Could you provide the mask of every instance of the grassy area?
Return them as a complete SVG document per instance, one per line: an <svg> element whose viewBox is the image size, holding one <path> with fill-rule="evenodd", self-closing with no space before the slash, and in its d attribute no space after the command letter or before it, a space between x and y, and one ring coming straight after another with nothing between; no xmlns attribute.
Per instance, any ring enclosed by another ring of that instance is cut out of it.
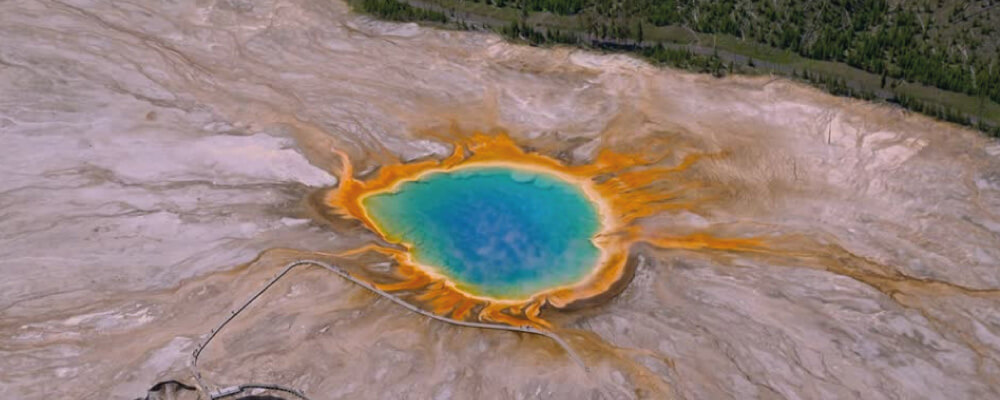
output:
<svg viewBox="0 0 1000 400"><path fill-rule="evenodd" d="M789 50L741 39L730 34L697 32L687 27L676 25L643 25L640 19L630 19L620 23L611 36L594 29L595 23L582 14L566 15L543 11L526 12L527 8L497 7L496 3L462 0L351 0L356 9L386 19L415 21L462 29L487 29L496 31L513 40L539 45L560 43L605 50L632 52L658 63L721 76L730 73L772 73L803 81L825 89L835 94L896 103L915 111L980 129L988 134L1000 137L1000 105L983 95L977 96L937 88L859 69L842 62L811 59ZM634 20L635 25L626 29Z"/></svg>

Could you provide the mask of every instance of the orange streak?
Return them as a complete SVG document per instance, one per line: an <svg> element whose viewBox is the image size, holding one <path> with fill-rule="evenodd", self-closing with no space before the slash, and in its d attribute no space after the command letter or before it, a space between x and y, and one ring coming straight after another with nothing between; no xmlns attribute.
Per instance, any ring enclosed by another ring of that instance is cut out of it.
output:
<svg viewBox="0 0 1000 400"><path fill-rule="evenodd" d="M358 248L334 254L335 256L342 257L346 257L364 253L369 251L373 251L388 255L397 256L405 254L403 251L373 244L369 244Z"/></svg>
<svg viewBox="0 0 1000 400"><path fill-rule="evenodd" d="M661 248L692 249L709 249L735 251L757 251L763 249L763 244L760 239L752 238L733 238L727 239L715 238L706 234L694 234L682 237L643 238L642 241Z"/></svg>
<svg viewBox="0 0 1000 400"><path fill-rule="evenodd" d="M452 314L453 318L461 320L465 318L470 310L477 305L477 302L469 299L463 299L455 308Z"/></svg>
<svg viewBox="0 0 1000 400"><path fill-rule="evenodd" d="M414 298L439 315L451 313L455 319L473 318L519 326L549 327L540 316L544 305L560 308L579 300L595 297L607 292L624 274L630 246L639 241L659 247L670 248L754 251L763 247L758 239L723 239L702 233L679 237L647 237L633 224L636 220L669 210L694 208L694 200L676 201L700 184L682 180L683 173L706 155L689 153L676 166L658 166L667 156L619 153L603 149L590 164L568 166L554 158L525 151L506 135L475 134L455 141L453 152L445 159L383 165L374 176L362 181L354 177L354 169L347 154L336 150L343 164L339 187L327 193L324 204L337 215L356 219L384 239L393 242L369 216L363 205L364 198L375 194L394 191L403 182L418 180L428 173L450 171L471 166L498 165L531 170L556 176L579 186L601 213L601 230L592 240L601 251L601 257L589 275L576 284L549 289L526 299L501 299L485 297L461 290L436 268L413 261L411 243L398 243L408 250L399 250L373 245L342 253L345 257L371 250L388 255L398 262L396 274L402 281L375 285L385 291L420 290ZM477 306L482 307L477 315L469 312Z"/></svg>
<svg viewBox="0 0 1000 400"><path fill-rule="evenodd" d="M375 286L384 291L388 291L411 290L421 288L432 282L431 279L425 275L421 275L410 280L389 284L378 284Z"/></svg>

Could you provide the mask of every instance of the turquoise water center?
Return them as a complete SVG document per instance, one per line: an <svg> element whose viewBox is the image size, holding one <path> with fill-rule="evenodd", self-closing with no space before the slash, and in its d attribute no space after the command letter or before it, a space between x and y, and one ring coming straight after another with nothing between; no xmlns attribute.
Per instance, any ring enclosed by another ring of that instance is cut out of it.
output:
<svg viewBox="0 0 1000 400"><path fill-rule="evenodd" d="M592 240L601 228L598 209L581 188L554 175L506 167L480 166L427 174L416 180L402 182L392 191L375 194L365 198L363 204L370 217L389 240L407 245L416 261L453 282L457 288L472 295L502 299L524 299L542 291L579 282L595 269L601 253Z"/></svg>

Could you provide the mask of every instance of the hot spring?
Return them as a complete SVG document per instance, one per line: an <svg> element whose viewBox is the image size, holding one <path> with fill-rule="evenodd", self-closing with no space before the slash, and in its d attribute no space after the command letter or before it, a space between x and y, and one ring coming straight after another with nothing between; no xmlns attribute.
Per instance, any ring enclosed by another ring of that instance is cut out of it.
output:
<svg viewBox="0 0 1000 400"><path fill-rule="evenodd" d="M363 204L372 219L388 240L406 245L416 261L444 278L469 295L504 300L526 299L546 290L572 285L585 279L598 265L602 251L591 241L601 228L599 209L581 188L552 174L503 166L472 166L449 171L437 171L401 183L388 191L380 192L364 198Z"/></svg>

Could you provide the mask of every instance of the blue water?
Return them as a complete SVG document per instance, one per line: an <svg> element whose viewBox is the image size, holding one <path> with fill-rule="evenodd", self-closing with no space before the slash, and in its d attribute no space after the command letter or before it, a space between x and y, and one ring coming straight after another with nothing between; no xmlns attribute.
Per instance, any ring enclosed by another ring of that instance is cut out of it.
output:
<svg viewBox="0 0 1000 400"><path fill-rule="evenodd" d="M394 193L383 193L365 198L363 204L374 221L388 236L389 240L409 244L416 260L435 269L463 290L478 295L504 299L525 298L545 289L578 282L592 270L600 253L590 240L600 229L598 210L578 187L551 175L503 167L476 167L450 172L432 173L418 180L402 183Z"/></svg>

